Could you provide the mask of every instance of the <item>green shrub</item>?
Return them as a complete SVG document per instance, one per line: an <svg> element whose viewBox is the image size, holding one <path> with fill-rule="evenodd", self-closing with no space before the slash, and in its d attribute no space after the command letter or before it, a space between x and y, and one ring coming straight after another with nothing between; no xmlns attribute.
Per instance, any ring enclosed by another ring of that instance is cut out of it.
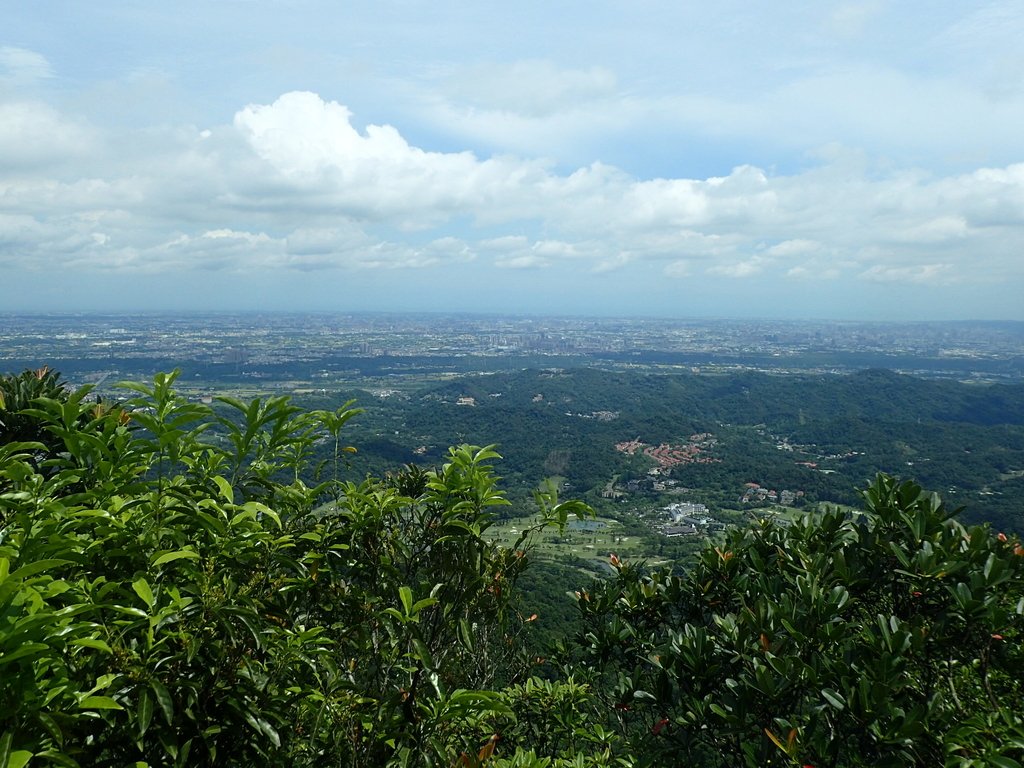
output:
<svg viewBox="0 0 1024 768"><path fill-rule="evenodd" d="M340 429L355 411L301 413L283 397L247 403L224 399L234 418L187 401L173 391L174 375L157 375L152 385L127 384L136 397L113 409L90 401L87 391L50 390L31 399L16 415L40 441L0 445L0 701L14 703L0 710L0 764L49 763L65 765L152 765L322 763L444 763L479 735L487 717L511 714L495 693L483 689L500 673L507 679L515 676L507 606L526 559L520 547L505 549L483 538L494 508L506 503L488 462L499 456L492 448L454 447L444 465L433 472L410 469L394 477L353 483L335 474L310 485L312 447L327 440L341 453ZM573 505L542 496L543 524L562 524Z"/></svg>

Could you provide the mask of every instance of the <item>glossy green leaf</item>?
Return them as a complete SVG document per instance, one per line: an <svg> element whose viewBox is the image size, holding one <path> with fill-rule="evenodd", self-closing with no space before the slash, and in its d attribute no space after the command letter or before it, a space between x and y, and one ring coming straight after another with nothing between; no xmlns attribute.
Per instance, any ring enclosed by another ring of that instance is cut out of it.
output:
<svg viewBox="0 0 1024 768"><path fill-rule="evenodd" d="M151 588L146 579L140 578L133 581L132 586L136 594L140 597L151 611L155 603L154 595Z"/></svg>
<svg viewBox="0 0 1024 768"><path fill-rule="evenodd" d="M70 645L81 647L86 647L102 651L106 653L112 653L112 650L106 642L100 639L84 637L85 638L77 638L71 641Z"/></svg>
<svg viewBox="0 0 1024 768"><path fill-rule="evenodd" d="M835 708L841 710L845 709L845 703L838 693L829 689L821 689L822 696Z"/></svg>
<svg viewBox="0 0 1024 768"><path fill-rule="evenodd" d="M234 504L234 490L230 482L225 478L221 476L215 476L214 481L218 487L222 499L229 504Z"/></svg>
<svg viewBox="0 0 1024 768"><path fill-rule="evenodd" d="M399 594L404 610L406 616L412 615L413 603L413 597L411 588L404 585L399 588Z"/></svg>
<svg viewBox="0 0 1024 768"><path fill-rule="evenodd" d="M154 710L154 703L149 691L145 688L140 689L136 712L136 717L137 733L140 738L148 731L151 722Z"/></svg>
<svg viewBox="0 0 1024 768"><path fill-rule="evenodd" d="M155 679L150 681L150 687L156 697L156 701L162 712L167 723L172 724L174 715L174 705L170 694L167 688L159 681Z"/></svg>
<svg viewBox="0 0 1024 768"><path fill-rule="evenodd" d="M124 708L111 697L92 695L86 697L79 703L79 707L83 709L109 709L120 710Z"/></svg>
<svg viewBox="0 0 1024 768"><path fill-rule="evenodd" d="M169 552L159 556L153 560L152 564L154 567L162 565L181 559L199 559L200 555L194 551L190 550L180 550Z"/></svg>

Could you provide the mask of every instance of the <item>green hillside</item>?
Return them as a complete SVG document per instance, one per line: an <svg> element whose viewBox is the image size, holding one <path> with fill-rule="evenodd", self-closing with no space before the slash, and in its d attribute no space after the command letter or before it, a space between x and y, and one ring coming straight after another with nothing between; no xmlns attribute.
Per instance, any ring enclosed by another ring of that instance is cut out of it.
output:
<svg viewBox="0 0 1024 768"><path fill-rule="evenodd" d="M641 477L657 464L616 451L617 443L638 439L648 446L685 445L693 434L710 433L716 441L711 463L687 463L673 467L663 476L702 493L719 505L730 505L741 497L744 484L754 482L771 489L801 491L806 502L856 503L855 489L880 472L915 477L967 508L967 519L992 521L1005 529L1020 530L1024 511L1024 385L973 385L923 379L876 370L841 376L784 376L750 372L730 374L664 374L611 372L593 369L541 370L459 377L445 382L410 386L385 399L366 392L346 392L324 402L337 403L354 396L366 413L352 429L361 453L351 459L354 473L381 472L412 462L428 466L442 457L448 445L459 443L499 444L509 458L503 471L512 496L527 495L540 477L563 476L570 491L597 504L610 480ZM632 492L621 506L649 506L658 502L657 494Z"/></svg>

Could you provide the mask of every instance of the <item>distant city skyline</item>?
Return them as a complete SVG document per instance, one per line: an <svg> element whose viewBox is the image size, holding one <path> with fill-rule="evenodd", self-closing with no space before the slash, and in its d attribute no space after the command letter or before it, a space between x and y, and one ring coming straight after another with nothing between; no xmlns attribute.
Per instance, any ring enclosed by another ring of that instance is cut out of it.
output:
<svg viewBox="0 0 1024 768"><path fill-rule="evenodd" d="M874 320L1024 320L1024 1L890 3L885 0L711 4L658 0L636 4L462 3L413 0L182 3L151 5L109 0L9 5L0 38L0 311L413 311L585 316Z"/></svg>

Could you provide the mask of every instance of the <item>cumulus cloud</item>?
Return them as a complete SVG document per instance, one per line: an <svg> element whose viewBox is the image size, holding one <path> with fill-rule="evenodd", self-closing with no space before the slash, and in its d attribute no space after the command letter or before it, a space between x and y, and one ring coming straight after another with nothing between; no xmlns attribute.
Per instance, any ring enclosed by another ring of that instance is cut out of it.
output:
<svg viewBox="0 0 1024 768"><path fill-rule="evenodd" d="M745 278L755 276L761 274L769 264L768 260L761 256L755 256L739 262L722 264L711 267L707 270L709 274L721 275L726 277L735 278Z"/></svg>
<svg viewBox="0 0 1024 768"><path fill-rule="evenodd" d="M479 247L482 252L491 259L494 266L500 269L535 269L547 267L551 262L547 256L540 252L540 244L523 235L517 235L486 239L479 242Z"/></svg>
<svg viewBox="0 0 1024 768"><path fill-rule="evenodd" d="M284 94L271 105L250 105L236 114L234 124L256 154L267 162L273 171L302 190L316 186L340 206L366 217L405 216L404 226L414 227L432 224L463 210L481 210L491 200L499 201L503 191L536 176L537 171L530 164L499 158L480 161L471 152L445 153L427 151L410 145L392 125L369 125L362 134L351 125L351 112L340 103L325 101L309 91Z"/></svg>
<svg viewBox="0 0 1024 768"><path fill-rule="evenodd" d="M356 126L349 108L309 92L293 92L270 103L241 107L230 125L169 128L145 133L133 152L122 152L116 135L101 135L49 107L21 102L0 103L0 157L11 158L0 177L0 259L9 265L159 272L186 269L238 272L249 270L424 270L473 263L475 268L545 269L570 282L581 275L649 275L650 280L794 279L822 283L846 280L940 286L959 280L1020 281L1024 276L1024 163L943 176L898 169L882 171L835 151L799 173L781 174L742 164L727 174L703 178L639 178L600 162L563 174L535 160L435 151L415 146L393 125Z"/></svg>
<svg viewBox="0 0 1024 768"><path fill-rule="evenodd" d="M47 165L53 170L59 170L59 164L85 157L95 146L93 131L86 126L64 117L58 111L43 103L30 101L0 102L0 174L7 175L17 173L42 165Z"/></svg>

